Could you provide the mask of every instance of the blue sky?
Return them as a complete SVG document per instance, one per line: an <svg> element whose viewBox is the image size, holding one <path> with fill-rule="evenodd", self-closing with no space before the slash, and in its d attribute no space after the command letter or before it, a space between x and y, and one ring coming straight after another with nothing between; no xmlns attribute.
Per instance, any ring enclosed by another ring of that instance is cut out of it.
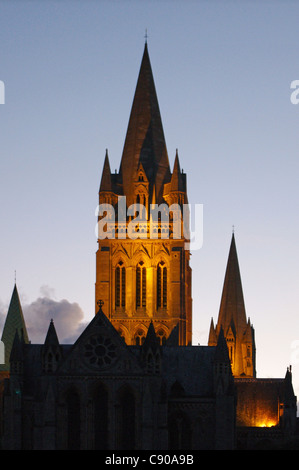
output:
<svg viewBox="0 0 299 470"><path fill-rule="evenodd" d="M37 311L38 300L52 299L53 308L65 301L76 309L76 321L92 319L94 311L95 253L97 248L95 234L97 196L105 151L108 147L111 170L118 169L144 45L144 34L148 30L148 44L171 166L178 148L181 166L187 174L189 203L204 206L204 240L202 248L192 253L193 285L193 343L207 344L211 316L217 318L232 229L234 224L247 313L255 329L257 352L257 373L259 377L281 377L292 363L295 392L299 395L299 357L296 344L299 339L299 301L298 140L299 106L291 103L291 81L299 79L298 38L299 4L295 1L157 1L82 1L2 1L0 5L0 79L5 83L5 104L0 106L0 193L1 197L0 292L0 311L5 314L11 296L16 269L18 289L27 315ZM75 333L73 325L58 325L59 338ZM41 312L45 312L45 337L49 319L44 300Z"/></svg>

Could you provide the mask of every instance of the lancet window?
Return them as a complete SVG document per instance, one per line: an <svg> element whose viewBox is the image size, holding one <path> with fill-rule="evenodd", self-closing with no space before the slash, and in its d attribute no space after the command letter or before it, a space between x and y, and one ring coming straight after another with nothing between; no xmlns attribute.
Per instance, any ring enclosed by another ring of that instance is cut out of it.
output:
<svg viewBox="0 0 299 470"><path fill-rule="evenodd" d="M125 306L126 290L126 271L124 265L122 261L120 261L116 267L115 272L115 306L124 308Z"/></svg>
<svg viewBox="0 0 299 470"><path fill-rule="evenodd" d="M146 269L142 260L137 266L136 271L136 308L145 308L146 306Z"/></svg>
<svg viewBox="0 0 299 470"><path fill-rule="evenodd" d="M167 268L164 262L163 261L158 264L157 271L157 308L167 308Z"/></svg>

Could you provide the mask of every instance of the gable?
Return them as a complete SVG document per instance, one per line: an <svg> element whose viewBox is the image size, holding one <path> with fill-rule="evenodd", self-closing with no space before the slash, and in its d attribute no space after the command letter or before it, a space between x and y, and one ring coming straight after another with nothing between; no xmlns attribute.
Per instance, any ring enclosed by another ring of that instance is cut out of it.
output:
<svg viewBox="0 0 299 470"><path fill-rule="evenodd" d="M100 310L91 321L71 348L69 352L63 361L59 366L58 371L59 375L69 374L74 375L106 374L128 373L132 372L141 373L141 369L137 359L132 353L104 313Z"/></svg>

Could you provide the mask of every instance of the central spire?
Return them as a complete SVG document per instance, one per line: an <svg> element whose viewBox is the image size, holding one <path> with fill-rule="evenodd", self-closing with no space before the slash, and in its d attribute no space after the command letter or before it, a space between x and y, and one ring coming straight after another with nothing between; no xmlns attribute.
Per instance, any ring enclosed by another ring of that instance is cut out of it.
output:
<svg viewBox="0 0 299 470"><path fill-rule="evenodd" d="M134 97L125 140L120 167L124 194L128 200L128 206L133 202L132 187L131 183L141 162L150 183L150 191L155 184L157 203L162 202L163 192L163 184L170 181L170 172L168 156L160 112L149 56L148 51L147 43L145 43L144 51Z"/></svg>

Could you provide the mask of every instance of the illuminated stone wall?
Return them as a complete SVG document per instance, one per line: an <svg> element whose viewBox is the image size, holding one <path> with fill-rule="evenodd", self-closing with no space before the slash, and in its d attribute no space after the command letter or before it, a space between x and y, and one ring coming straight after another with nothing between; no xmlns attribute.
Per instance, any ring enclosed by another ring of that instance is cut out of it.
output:
<svg viewBox="0 0 299 470"><path fill-rule="evenodd" d="M282 406L283 396L284 379L256 379L235 379L237 390L238 401L237 402L237 419L236 423L239 427L243 426L248 427L269 427L278 425L280 422L280 417L283 410Z"/></svg>

